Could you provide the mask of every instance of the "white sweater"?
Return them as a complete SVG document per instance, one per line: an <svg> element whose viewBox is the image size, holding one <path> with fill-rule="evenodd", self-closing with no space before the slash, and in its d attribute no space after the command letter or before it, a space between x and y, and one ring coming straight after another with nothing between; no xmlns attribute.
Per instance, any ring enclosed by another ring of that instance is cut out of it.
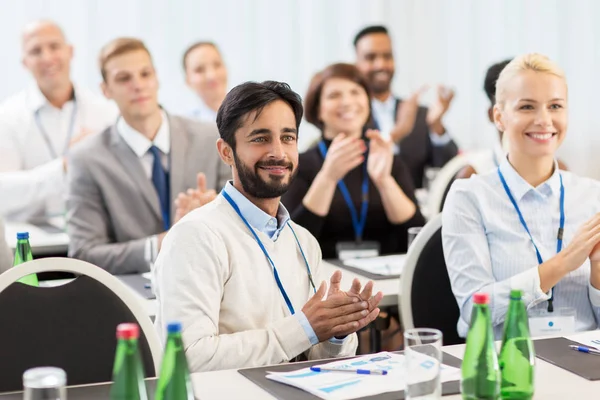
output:
<svg viewBox="0 0 600 400"><path fill-rule="evenodd" d="M249 230L227 201L220 195L213 202L190 213L172 228L165 238L154 269L158 307L156 326L161 337L165 337L166 323L179 320L183 326L183 340L191 372L269 365L285 362L308 350L308 359L316 359L354 355L357 347L356 334L351 335L341 344L325 342L312 346L297 318L291 315L276 284L271 266ZM290 227L283 229L275 243L262 232L256 231L276 266L281 281L297 313L314 293L309 283L305 264ZM320 276L321 252L317 241L307 230L291 222L309 262L316 286L329 277Z"/></svg>

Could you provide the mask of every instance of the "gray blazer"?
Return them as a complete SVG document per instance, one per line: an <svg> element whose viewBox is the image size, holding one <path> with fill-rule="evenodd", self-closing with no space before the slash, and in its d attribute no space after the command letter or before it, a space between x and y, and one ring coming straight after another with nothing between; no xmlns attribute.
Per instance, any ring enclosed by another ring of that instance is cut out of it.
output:
<svg viewBox="0 0 600 400"><path fill-rule="evenodd" d="M5 239L5 229L4 222L0 216L0 274L5 271L9 269L12 265L13 260L13 256L11 251Z"/></svg>
<svg viewBox="0 0 600 400"><path fill-rule="evenodd" d="M145 174L140 160L118 133L115 124L98 134L86 139L72 149L68 166L67 229L70 237L69 256L87 261L115 274L135 273L149 271L145 248L147 238L164 231L158 196L151 181ZM172 203L178 194L196 186L196 175L200 172L206 173L207 187L219 191L231 177L231 170L220 158L216 149L218 133L215 123L205 123L169 115L171 144L170 157L170 193ZM174 218L175 207L171 206L171 222Z"/></svg>

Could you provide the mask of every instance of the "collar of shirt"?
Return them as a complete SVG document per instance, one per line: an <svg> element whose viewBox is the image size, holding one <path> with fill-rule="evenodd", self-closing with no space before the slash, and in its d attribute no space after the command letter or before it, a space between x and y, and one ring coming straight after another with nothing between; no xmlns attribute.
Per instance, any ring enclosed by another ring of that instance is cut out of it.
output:
<svg viewBox="0 0 600 400"><path fill-rule="evenodd" d="M273 240L277 239L279 235L290 219L289 211L280 203L277 213L277 218L272 217L254 204L235 188L230 180L223 189L237 205L241 213L252 227L265 234Z"/></svg>
<svg viewBox="0 0 600 400"><path fill-rule="evenodd" d="M32 84L27 92L27 103L32 112L34 113L44 107L51 107L56 108L50 104L48 100L41 91L37 84ZM74 92L77 92L77 87L73 84ZM72 99L68 101L72 101Z"/></svg>
<svg viewBox="0 0 600 400"><path fill-rule="evenodd" d="M198 106L192 111L193 118L203 121L215 122L216 120L217 112L213 110L209 107L206 104L203 100L199 98Z"/></svg>
<svg viewBox="0 0 600 400"><path fill-rule="evenodd" d="M138 157L141 158L146 154L152 145L154 145L165 155L169 154L170 150L170 130L168 117L164 111L161 111L162 121L158 131L153 141L151 141L143 134L133 128L120 116L117 122L117 130L120 135L127 144Z"/></svg>
<svg viewBox="0 0 600 400"><path fill-rule="evenodd" d="M396 98L394 96L390 95L385 101L381 101L377 99L373 98L372 103L373 110L378 113L385 114L391 114L395 113Z"/></svg>
<svg viewBox="0 0 600 400"><path fill-rule="evenodd" d="M520 201L525 195L531 191L536 192L545 197L558 194L560 190L560 173L556 159L554 162L554 171L550 178L535 188L522 178L508 161L508 157L504 157L499 167L510 190L516 201Z"/></svg>

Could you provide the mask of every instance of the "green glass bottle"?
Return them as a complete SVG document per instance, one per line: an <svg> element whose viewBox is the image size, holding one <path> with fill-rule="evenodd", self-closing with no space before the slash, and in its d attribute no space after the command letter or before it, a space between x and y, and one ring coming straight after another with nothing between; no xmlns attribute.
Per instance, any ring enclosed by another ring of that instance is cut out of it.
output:
<svg viewBox="0 0 600 400"><path fill-rule="evenodd" d="M462 365L461 393L464 400L498 400L500 392L500 374L497 354L494 345L494 336L489 308L489 296L485 293L476 293L473 297L473 306L470 329L467 336L466 347Z"/></svg>
<svg viewBox="0 0 600 400"><path fill-rule="evenodd" d="M534 375L535 355L533 343L530 336L526 307L522 300L522 290L512 290L510 294L510 303L504 326L502 345L499 358L499 362L501 373L501 398L508 400L531 400L534 393Z"/></svg>
<svg viewBox="0 0 600 400"><path fill-rule="evenodd" d="M17 242L14 259L13 266L16 266L29 261L33 260L31 248L29 241L29 232L17 232ZM36 274L32 274L24 277L17 281L32 286L39 286L37 275Z"/></svg>
<svg viewBox="0 0 600 400"><path fill-rule="evenodd" d="M180 322L168 323L167 329L168 335L163 359L155 397L156 400L194 400L194 396L189 374L189 370L184 350L181 333L182 328Z"/></svg>
<svg viewBox="0 0 600 400"><path fill-rule="evenodd" d="M117 330L117 346L113 370L113 382L110 393L110 400L147 400L147 394L144 379L144 371L138 347L139 329L138 325L133 323L123 323L118 325Z"/></svg>

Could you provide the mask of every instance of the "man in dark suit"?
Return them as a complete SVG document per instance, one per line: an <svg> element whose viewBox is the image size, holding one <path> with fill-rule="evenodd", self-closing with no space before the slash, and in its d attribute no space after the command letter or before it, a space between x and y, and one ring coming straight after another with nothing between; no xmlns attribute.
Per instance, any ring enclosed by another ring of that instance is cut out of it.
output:
<svg viewBox="0 0 600 400"><path fill-rule="evenodd" d="M101 50L100 67L103 79L102 89L106 97L115 101L121 115L114 124L99 134L83 141L74 148L70 156L68 205L68 231L70 238L69 255L92 263L114 274L147 272L156 258L166 232L183 214L178 208L178 193L188 193L199 199L199 206L211 201L231 176L231 169L222 162L216 149L218 133L215 123L204 123L168 114L158 103L158 81L149 51L140 40L121 37L109 43Z"/></svg>
<svg viewBox="0 0 600 400"><path fill-rule="evenodd" d="M429 108L418 106L418 99L423 89L416 92L409 98L404 100L394 97L391 91L391 83L395 70L391 39L386 28L382 26L371 26L361 30L354 39L356 55L356 66L366 77L373 93L372 111L376 128L380 130L383 137L391 138L396 144L401 158L408 167L416 187L422 187L425 167L441 167L458 153L458 149L443 125L442 120L451 103L454 92L439 85L435 103Z"/></svg>

